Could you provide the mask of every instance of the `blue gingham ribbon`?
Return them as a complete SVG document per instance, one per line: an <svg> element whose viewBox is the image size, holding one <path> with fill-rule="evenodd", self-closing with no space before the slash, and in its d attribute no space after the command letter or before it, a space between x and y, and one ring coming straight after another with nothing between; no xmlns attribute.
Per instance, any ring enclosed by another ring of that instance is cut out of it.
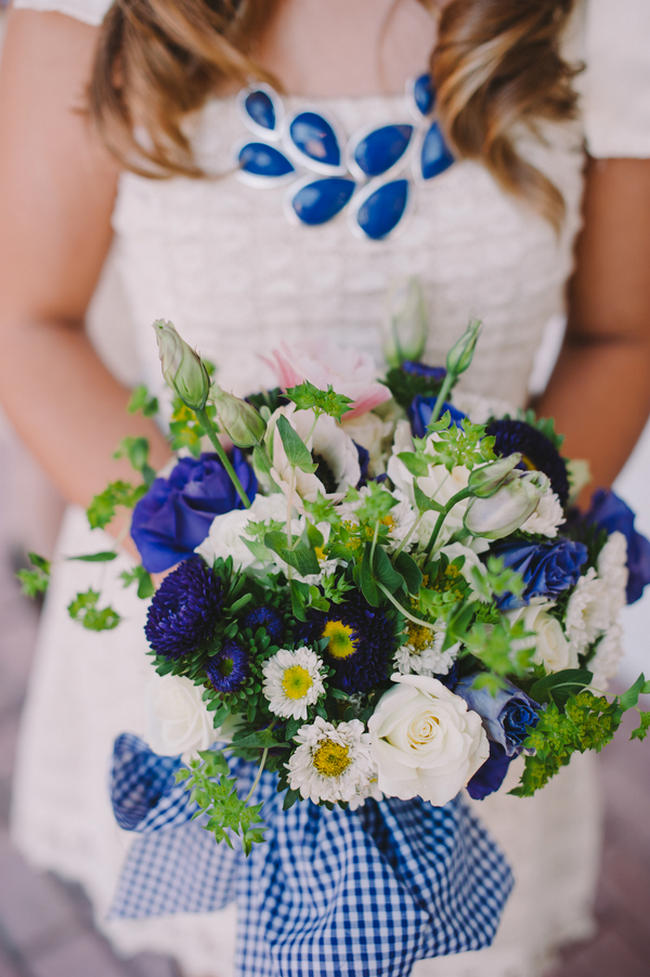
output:
<svg viewBox="0 0 650 977"><path fill-rule="evenodd" d="M112 773L112 799L118 823L139 833L127 857L110 916L132 918L187 912L210 912L237 900L239 920L235 973L244 977L408 977L416 960L483 948L491 943L513 880L503 855L460 799L438 808L419 799L368 801L356 812L337 807L332 810L303 801L283 812L274 774L263 774L256 795L268 828L264 844L254 846L250 857L216 842L192 817L195 810L185 789L173 780L181 759L156 756L137 737L124 733L115 743ZM249 790L257 767L235 758L230 764L240 792Z"/></svg>

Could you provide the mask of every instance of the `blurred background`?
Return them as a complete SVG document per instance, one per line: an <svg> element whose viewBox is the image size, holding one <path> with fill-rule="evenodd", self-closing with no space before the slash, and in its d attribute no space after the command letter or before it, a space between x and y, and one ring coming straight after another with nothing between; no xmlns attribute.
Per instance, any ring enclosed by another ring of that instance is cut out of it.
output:
<svg viewBox="0 0 650 977"><path fill-rule="evenodd" d="M118 959L92 925L92 912L82 892L64 881L33 870L11 847L8 831L12 774L20 712L25 695L38 627L39 608L21 596L13 574L31 548L46 555L51 554L64 504L14 436L0 413L0 687L0 977L181 977L172 960L147 953L127 961ZM551 977L646 977L650 971L650 936L646 920L650 885L650 754L639 743L629 743L622 730L616 741L599 758L605 803L605 843L597 906L599 929L594 939L567 951ZM91 311L89 328L104 356L111 361L111 348L104 337L111 335L111 344L127 342L128 326L121 312L119 288L108 266ZM615 487L637 513L637 528L650 536L650 425ZM650 673L650 594L625 612L627 656L619 677L619 686L632 681L641 670ZM533 388L543 387L557 352L563 324L552 322L533 377ZM2 35L5 0L0 0L0 46Z"/></svg>

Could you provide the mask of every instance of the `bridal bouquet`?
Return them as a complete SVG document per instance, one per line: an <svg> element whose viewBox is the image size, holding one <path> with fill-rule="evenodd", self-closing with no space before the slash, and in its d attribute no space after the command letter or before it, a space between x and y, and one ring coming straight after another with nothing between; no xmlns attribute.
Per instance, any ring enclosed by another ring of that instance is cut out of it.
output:
<svg viewBox="0 0 650 977"><path fill-rule="evenodd" d="M158 477L148 466L146 441L130 438L121 446L143 478L140 486L113 483L89 508L91 526L107 525L117 505L133 506L131 532L143 564L122 576L150 601L145 631L157 677L151 685L149 744L160 755L184 755L178 774L217 841L240 837L246 852L264 836L260 805L252 802L262 771L274 772L286 807L303 798L318 804L359 807L369 798L416 798L444 806L463 788L478 799L500 788L514 759L522 757L516 796L533 795L578 751L601 749L650 685L642 675L625 694L609 698L603 693L621 658L620 609L638 597L650 576L650 544L634 530L632 512L611 492L597 491L588 512L580 514L572 503L585 481L580 466L564 459L553 423L453 392L457 379L470 365L480 329L473 322L447 356L445 368L407 359L397 344L387 374L378 380L371 359L352 351L279 348L273 354L279 387L242 400L221 389L207 365L167 322L155 322L163 373L175 396L169 430L176 460ZM69 612L92 630L117 626L119 616L93 590L74 599ZM256 763L259 771L246 798L239 796L228 763L233 757ZM131 406L152 414L157 404L139 387ZM650 714L642 711L634 737L646 736ZM167 573L155 590L150 574ZM33 573L44 577L48 568L42 560ZM88 558L110 560L106 551Z"/></svg>

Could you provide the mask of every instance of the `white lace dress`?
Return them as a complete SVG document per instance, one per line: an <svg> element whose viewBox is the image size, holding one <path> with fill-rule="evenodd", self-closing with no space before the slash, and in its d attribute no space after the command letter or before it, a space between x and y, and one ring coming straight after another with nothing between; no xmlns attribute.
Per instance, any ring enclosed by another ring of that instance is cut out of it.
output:
<svg viewBox="0 0 650 977"><path fill-rule="evenodd" d="M344 214L317 229L293 225L285 219L282 190L252 188L231 175L217 181L148 181L130 174L122 175L114 214L115 258L128 313L132 346L111 351L120 368L160 392L161 382L151 322L159 316L172 319L189 341L218 365L221 384L242 393L270 381L259 355L277 343L324 335L377 353L387 285L416 273L426 289L432 318L426 360L437 364L472 314L486 323L478 354L464 382L467 390L524 404L533 360L548 320L561 313L579 219L585 139L593 156L650 156L650 9L644 0L593 0L578 6L570 38L571 54L587 58L581 119L576 123L545 127L545 144L522 134L521 149L546 172L565 195L568 217L559 240L547 223L501 191L481 165L462 161L417 189L413 211L387 240L369 241L354 234ZM65 606L77 590L89 586L89 570L67 563L57 571L45 611L36 664L25 713L15 790L13 831L16 842L32 862L82 882L95 902L97 923L125 954L148 948L176 955L187 974L230 977L235 912L107 923L104 916L129 837L117 829L108 805L107 770L114 734L124 730L143 733L143 686L150 672L142 630L144 607L125 590L111 596L126 621L118 630L94 637L69 621ZM560 943L589 934L599 845L598 796L591 763L576 763L534 800L523 801L499 794L478 805L479 814L510 857L517 884L494 944L489 950L418 963L415 977L530 977L542 973ZM233 148L247 137L235 97L212 101L192 122L196 149L205 166L220 173L232 166ZM404 118L403 96L308 100L348 134ZM17 0L16 6L58 10L91 23L100 22L108 0ZM81 511L68 511L58 548L61 556L103 546L87 531ZM305 99L287 98L287 111L305 107ZM92 570L99 583L104 570L96 565Z"/></svg>

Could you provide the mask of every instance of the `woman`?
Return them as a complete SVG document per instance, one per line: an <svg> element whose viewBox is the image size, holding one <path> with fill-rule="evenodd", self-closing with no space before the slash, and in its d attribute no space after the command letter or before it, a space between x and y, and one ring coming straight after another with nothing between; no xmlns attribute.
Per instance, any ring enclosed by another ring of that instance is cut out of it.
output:
<svg viewBox="0 0 650 977"><path fill-rule="evenodd" d="M113 237L133 325L138 376L157 392L161 385L149 324L159 314L173 319L187 339L219 364L221 384L243 393L268 381L256 353L278 342L322 333L374 351L389 282L418 273L428 295L432 324L425 359L436 364L472 312L486 321L480 351L467 377L467 389L524 404L532 361L546 320L563 309L579 224L584 219L569 295L567 340L539 411L556 417L570 456L590 458L596 485L609 484L631 449L647 415L650 297L646 273L650 238L650 125L650 68L645 59L649 23L645 0L627 0L614 11L608 0L453 0L447 5L382 0L221 4L192 0L120 0L97 31L107 0L19 0L16 6L61 12L14 11L9 23L0 89L0 183L5 215L1 225L0 321L5 339L0 365L6 410L68 499L81 505L124 470L106 460L125 433L145 433L153 442L153 465L164 465L168 452L154 427L124 414L127 391L100 365L80 327ZM133 642L119 629L89 648L65 616L66 600L87 583L69 567L59 573L49 601L21 750L15 817L15 838L36 862L81 879L94 895L100 916L113 889L120 841L113 838L104 790L105 762L116 730L141 730L142 685L148 668L140 645L142 609L122 595L122 611L131 618ZM385 238L369 240L353 198L339 216L314 229L285 222L282 190L253 188L230 172L236 148L253 136L236 94L249 78L280 84L291 94L274 108L291 119L314 105L342 137L410 118L404 82L427 67L432 49L439 117L455 152L453 166L439 153L435 177L418 180L413 212ZM598 836L591 768L578 765L531 803L497 796L478 810L513 861L518 884L495 944L488 951L418 964L414 974L528 976L540 972L557 942L587 933ZM229 974L230 920L221 916L110 924L115 943L131 950L149 946L176 953L187 968ZM60 552L83 551L86 532L78 509L66 521ZM90 108L99 132L77 111L94 61ZM569 65L583 56L588 69L574 79ZM584 92L577 109L571 86Z"/></svg>

